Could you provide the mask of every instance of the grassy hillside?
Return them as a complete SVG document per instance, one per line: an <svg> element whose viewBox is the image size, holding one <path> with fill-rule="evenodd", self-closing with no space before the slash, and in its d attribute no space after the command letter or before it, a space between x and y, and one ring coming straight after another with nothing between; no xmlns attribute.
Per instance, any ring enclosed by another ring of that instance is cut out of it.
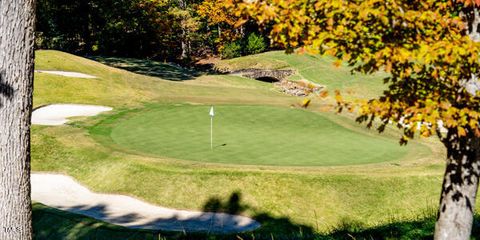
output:
<svg viewBox="0 0 480 240"><path fill-rule="evenodd" d="M146 102L181 102L204 103L245 102L256 104L272 104L276 105L297 102L273 90L270 85L253 80L232 76L200 76L193 81L177 82L144 75L135 74L131 72L110 67L94 61L57 51L36 51L36 62L35 69L40 70L55 70L79 72L99 77L95 79L72 78L44 73L35 73L35 82L34 105L39 106L51 103L80 103L106 105L114 107L127 107L138 106Z"/></svg>
<svg viewBox="0 0 480 240"><path fill-rule="evenodd" d="M296 74L290 77L291 80L295 80L304 79L324 85L330 90L341 90L344 95L348 95L359 98L371 98L380 95L384 88L383 79L387 75L382 73L378 73L374 75L352 74L349 67L345 65L335 67L333 58L321 56L304 54L300 55L296 54L286 54L281 51L273 51L260 54L243 57L227 60L222 60L216 64L216 68L224 70L236 70L248 68L273 69L292 69L296 70Z"/></svg>
<svg viewBox="0 0 480 240"><path fill-rule="evenodd" d="M436 207L440 190L444 154L441 147L433 139L419 143L429 148L431 153L427 156L423 152L411 151L404 155L403 160L363 165L331 166L327 167L283 166L234 166L216 163L185 161L179 154L160 155L139 154L124 146L117 146L100 141L92 136L90 130L103 124L104 128L97 128L96 135L103 130L107 135L110 127L121 123L114 117L123 112L141 111L151 104L160 104L170 106L185 104L200 106L218 105L229 106L236 105L289 107L293 104L298 103L299 99L277 93L269 84L239 77L219 75L200 75L188 81L173 81L156 77L141 75L109 67L99 63L56 51L37 51L36 69L49 69L80 72L95 75L99 79L82 79L61 77L45 74L35 74L35 106L51 103L86 103L113 106L115 110L110 113L57 127L34 126L32 133L32 170L37 171L61 172L70 175L93 190L109 193L127 194L162 206L185 209L226 211L229 198L234 194L240 194L239 202L243 207L243 214L254 217L264 225L254 234L273 235L278 239L286 235L298 240L304 231L322 235L344 226L352 226L359 231L398 222L408 222L417 221ZM307 56L283 56L278 51L251 57L260 58L260 62L269 62L271 58L287 62L291 68L298 61L299 73L306 78L308 72L307 65L317 63L318 59ZM311 80L327 78L322 76L331 75L330 81L340 86L354 86L359 83L348 78L343 68L338 69L333 67L323 72L311 72ZM315 113L325 117L346 129L372 136L376 134L354 123L350 116L338 116L328 113ZM80 231L52 220L51 228L61 227L71 231ZM386 137L394 141L398 136L398 132L388 129ZM366 149L374 155L383 147L376 144ZM394 151L406 151L393 144L388 148ZM318 107L314 106L308 111L317 111ZM374 84L370 89L382 87Z"/></svg>

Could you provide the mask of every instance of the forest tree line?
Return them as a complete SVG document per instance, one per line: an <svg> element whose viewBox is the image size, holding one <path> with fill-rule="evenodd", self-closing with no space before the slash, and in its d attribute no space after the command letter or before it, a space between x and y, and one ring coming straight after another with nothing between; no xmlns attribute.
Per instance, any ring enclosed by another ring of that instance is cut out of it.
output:
<svg viewBox="0 0 480 240"><path fill-rule="evenodd" d="M169 61L189 61L208 56L218 55L224 58L229 58L262 52L269 48L268 34L266 30L260 32L258 26L252 21L237 27L238 18L221 1L213 0L86 0L79 1L58 0L37 0L36 47L40 49L55 49L82 55L99 55L146 58Z"/></svg>

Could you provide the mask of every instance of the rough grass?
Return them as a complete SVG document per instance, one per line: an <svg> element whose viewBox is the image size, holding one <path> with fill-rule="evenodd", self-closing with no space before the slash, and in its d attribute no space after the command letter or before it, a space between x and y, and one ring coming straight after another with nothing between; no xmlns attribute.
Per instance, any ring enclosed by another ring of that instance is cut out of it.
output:
<svg viewBox="0 0 480 240"><path fill-rule="evenodd" d="M116 124L114 119L109 123L104 121L117 115L103 115L57 127L34 126L32 132L32 170L37 171L61 172L72 176L95 191L126 194L163 206L184 209L227 211L231 194L240 194L241 213L253 217L262 222L263 227L252 234L266 236L274 235L276 239L288 238L293 239L312 239L304 236L306 232L328 237L331 232L349 226L360 232L396 223L413 222L424 216L424 212L437 206L443 169L443 148L433 139L420 142L430 148L433 153L427 157L416 151L408 152L404 160L364 165L334 166L327 167L233 166L138 154L123 147L116 147L94 139L89 131L100 122L106 126ZM109 105L116 109L113 114L143 107L147 103L170 105L181 103L208 105L213 104L270 106L289 107L300 99L282 95L272 89L270 85L239 77L225 76L199 76L193 80L180 82L135 74L109 67L92 61L55 51L37 51L37 69L77 71L98 76L96 80L59 77L43 74L36 74L34 100L36 106L49 103L70 102ZM63 224L60 219L45 215L35 231L52 232L61 231L72 236L82 229L83 225ZM367 135L373 133L356 124L349 116L329 118L333 114L321 113L325 117L344 127ZM93 239L97 236L122 236L123 232L114 230L102 235L92 232L83 239ZM384 237L392 236L391 227L381 231ZM275 52L257 56L267 58L271 55L281 57L280 53ZM398 132L387 128L387 136L398 136ZM416 228L416 224L406 226L423 231L423 227ZM317 105L313 105L310 111L318 111ZM349 79L337 78L340 83ZM128 239L130 232L122 237ZM331 72L339 70L332 67ZM248 239L247 234L242 237Z"/></svg>
<svg viewBox="0 0 480 240"><path fill-rule="evenodd" d="M131 72L110 67L97 62L61 52L48 50L49 51L36 51L36 70L55 70L80 72L96 76L96 79L87 79L66 77L44 73L35 73L35 80L34 105L39 106L54 103L79 103L105 105L115 107L130 107L139 106L146 102L180 102L203 103L227 103L242 102L256 104L281 105L290 104L296 101L273 90L270 85L249 79L231 76L200 76L194 81L179 82L173 81L168 81L158 78L135 74Z"/></svg>
<svg viewBox="0 0 480 240"><path fill-rule="evenodd" d="M77 239L104 240L201 240L223 240L232 239L257 240L288 239L294 240L301 239L328 240L337 239L356 239L360 240L383 239L432 239L435 222L435 216L434 212L425 212L423 216L407 221L398 221L393 219L388 223L383 225L367 228L363 227L357 223L350 222L345 222L327 234L316 233L307 228L298 228L288 233L282 235L278 235L265 233L242 233L231 235L214 235L197 233L167 232L157 232L142 230L133 230L93 220L93 219L76 214L69 213L53 209L37 203L33 207L33 226L35 234L34 239L64 240ZM475 216L474 224L471 239L480 239L479 216Z"/></svg>
<svg viewBox="0 0 480 240"><path fill-rule="evenodd" d="M373 75L352 74L349 67L344 64L338 67L334 65L334 60L328 57L304 54L300 55L296 54L290 54L288 55L281 51L274 51L261 54L221 61L215 64L218 69L229 70L236 70L248 68L273 69L293 69L297 71L296 75L290 77L291 80L295 80L304 79L324 85L330 90L341 90L343 95L354 98L371 98L380 95L385 87L382 83L386 75L382 73L378 73Z"/></svg>

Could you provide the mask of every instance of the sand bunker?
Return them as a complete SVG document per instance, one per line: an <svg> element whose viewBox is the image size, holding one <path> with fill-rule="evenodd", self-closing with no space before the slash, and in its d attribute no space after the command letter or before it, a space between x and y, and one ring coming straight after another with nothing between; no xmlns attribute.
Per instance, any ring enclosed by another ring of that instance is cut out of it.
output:
<svg viewBox="0 0 480 240"><path fill-rule="evenodd" d="M39 108L33 111L32 116L32 124L43 125L47 125L52 126L61 125L67 122L67 118L71 117L80 116L93 116L103 112L113 110L109 107L91 105L69 104L54 104Z"/></svg>
<svg viewBox="0 0 480 240"><path fill-rule="evenodd" d="M67 77L80 78L87 78L91 79L92 78L96 78L96 76L94 76L82 73L75 72L61 71L55 71L39 70L35 70L35 72L39 73L43 73L50 74L59 75Z"/></svg>
<svg viewBox="0 0 480 240"><path fill-rule="evenodd" d="M200 212L170 209L153 205L128 196L95 193L78 183L72 178L68 176L53 174L34 173L32 176L32 200L39 202L52 207L92 217L107 222L131 228L177 231L197 232L228 233L250 231L257 228L261 225L254 220L246 217L221 213Z"/></svg>

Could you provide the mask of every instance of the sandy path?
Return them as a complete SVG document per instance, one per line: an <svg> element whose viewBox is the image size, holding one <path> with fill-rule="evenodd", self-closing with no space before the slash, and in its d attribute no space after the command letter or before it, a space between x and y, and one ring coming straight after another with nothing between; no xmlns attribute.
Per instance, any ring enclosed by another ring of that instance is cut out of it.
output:
<svg viewBox="0 0 480 240"><path fill-rule="evenodd" d="M32 116L32 124L43 125L47 125L52 126L61 125L67 122L69 117L82 116L93 116L103 112L113 110L109 107L91 105L71 104L54 104L41 107L33 111Z"/></svg>
<svg viewBox="0 0 480 240"><path fill-rule="evenodd" d="M254 220L246 217L221 213L200 212L170 209L153 205L128 196L95 193L78 183L72 178L68 176L55 174L32 173L32 200L36 201L55 208L85 215L107 222L131 228L195 232L199 231L217 233L228 233L248 231L258 228L260 224Z"/></svg>
<svg viewBox="0 0 480 240"><path fill-rule="evenodd" d="M35 70L35 72L40 73L52 74L57 75L68 77L79 78L85 78L89 79L96 78L96 76L86 74L77 72L59 71L38 70L37 70Z"/></svg>

